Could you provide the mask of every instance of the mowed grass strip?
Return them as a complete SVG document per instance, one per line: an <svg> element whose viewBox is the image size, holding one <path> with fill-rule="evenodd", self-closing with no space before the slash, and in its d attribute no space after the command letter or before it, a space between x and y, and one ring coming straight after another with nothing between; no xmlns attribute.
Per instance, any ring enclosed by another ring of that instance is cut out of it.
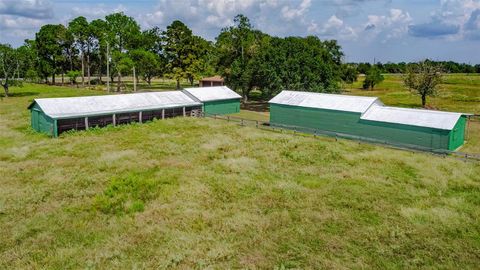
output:
<svg viewBox="0 0 480 270"><path fill-rule="evenodd" d="M70 133L54 139L29 130L29 115L25 108L34 96L60 95L57 91L73 95L84 90L28 86L19 91L39 93L2 99L0 109L0 227L0 268L323 268L476 268L480 262L480 164L418 153L413 153L331 138L316 138L266 131L213 119L180 118Z"/></svg>

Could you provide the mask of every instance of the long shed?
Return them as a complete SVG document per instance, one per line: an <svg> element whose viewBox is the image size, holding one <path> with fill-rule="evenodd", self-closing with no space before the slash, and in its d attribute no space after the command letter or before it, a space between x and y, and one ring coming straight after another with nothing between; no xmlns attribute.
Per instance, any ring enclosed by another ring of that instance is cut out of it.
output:
<svg viewBox="0 0 480 270"><path fill-rule="evenodd" d="M428 110L399 108L385 106L377 97L366 97L292 91L283 91L270 101L270 124L307 131L315 131L341 135L416 148L442 150L454 150L463 145L466 119L466 115L461 113L444 112Z"/></svg>
<svg viewBox="0 0 480 270"><path fill-rule="evenodd" d="M36 99L30 104L29 108L31 112L31 124L32 128L39 132L46 133L55 137L67 130L83 130L92 127L102 127L111 124L115 125L133 122L142 122L151 120L155 118L160 119L178 116L188 116L201 111L202 104L180 91L168 91L164 92L156 92L125 94L59 98L48 98Z"/></svg>
<svg viewBox="0 0 480 270"><path fill-rule="evenodd" d="M229 88L225 86L218 86L214 87L206 87L188 88L184 89L184 93L185 93L194 99L203 104L203 109L204 113L212 115L217 114L229 114L236 113L240 112L240 102L241 96L234 91Z"/></svg>

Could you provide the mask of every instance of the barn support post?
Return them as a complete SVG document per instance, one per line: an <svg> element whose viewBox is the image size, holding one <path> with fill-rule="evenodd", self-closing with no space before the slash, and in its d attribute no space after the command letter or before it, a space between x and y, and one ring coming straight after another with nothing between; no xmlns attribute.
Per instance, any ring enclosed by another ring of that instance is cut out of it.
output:
<svg viewBox="0 0 480 270"><path fill-rule="evenodd" d="M165 117L165 109L162 109L162 121Z"/></svg>
<svg viewBox="0 0 480 270"><path fill-rule="evenodd" d="M54 119L53 130L53 135L54 137L58 137L58 124L57 119Z"/></svg>
<svg viewBox="0 0 480 270"><path fill-rule="evenodd" d="M112 120L113 126L116 126L116 114L113 114L112 116Z"/></svg>
<svg viewBox="0 0 480 270"><path fill-rule="evenodd" d="M186 110L184 106L183 108L183 117L187 116L186 115Z"/></svg>
<svg viewBox="0 0 480 270"><path fill-rule="evenodd" d="M139 114L139 122L142 123L142 111L140 111Z"/></svg>
<svg viewBox="0 0 480 270"><path fill-rule="evenodd" d="M88 121L88 117L85 117L85 127L87 131L89 128Z"/></svg>

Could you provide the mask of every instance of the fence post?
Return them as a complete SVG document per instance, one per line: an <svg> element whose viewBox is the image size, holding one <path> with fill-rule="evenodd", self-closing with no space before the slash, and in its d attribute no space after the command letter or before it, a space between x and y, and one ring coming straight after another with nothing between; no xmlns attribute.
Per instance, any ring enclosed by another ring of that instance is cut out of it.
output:
<svg viewBox="0 0 480 270"><path fill-rule="evenodd" d="M244 126L244 121L245 120L241 119L241 125Z"/></svg>
<svg viewBox="0 0 480 270"><path fill-rule="evenodd" d="M142 123L142 111L140 111L139 114L139 122Z"/></svg>
<svg viewBox="0 0 480 270"><path fill-rule="evenodd" d="M89 117L85 117L85 127L87 131L89 129L88 118Z"/></svg>
<svg viewBox="0 0 480 270"><path fill-rule="evenodd" d="M256 128L260 127L259 126L258 119L256 122Z"/></svg>
<svg viewBox="0 0 480 270"><path fill-rule="evenodd" d="M112 117L113 126L116 126L116 114L113 114Z"/></svg>
<svg viewBox="0 0 480 270"><path fill-rule="evenodd" d="M162 121L165 117L165 109L162 109Z"/></svg>

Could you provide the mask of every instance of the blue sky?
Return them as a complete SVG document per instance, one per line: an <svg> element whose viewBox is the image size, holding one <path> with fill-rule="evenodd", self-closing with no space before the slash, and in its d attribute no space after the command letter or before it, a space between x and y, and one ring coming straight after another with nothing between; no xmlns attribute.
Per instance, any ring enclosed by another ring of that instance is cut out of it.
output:
<svg viewBox="0 0 480 270"><path fill-rule="evenodd" d="M480 0L421 0L417 1L397 0L175 0L138 0L134 1L92 0L75 1L71 0L0 0L0 42L20 46L25 38L32 38L41 25L48 23L65 23L77 16L84 16L89 19L102 18L107 14L117 11L122 11L136 19L143 29L155 26L164 27L176 19L182 20L197 34L213 41L221 28L231 25L234 15L241 13L247 15L255 27L271 35L282 36L293 35L297 36L316 35L323 39L337 39L345 52L345 61L416 61L428 58L438 60L450 60L475 64L480 64Z"/></svg>

